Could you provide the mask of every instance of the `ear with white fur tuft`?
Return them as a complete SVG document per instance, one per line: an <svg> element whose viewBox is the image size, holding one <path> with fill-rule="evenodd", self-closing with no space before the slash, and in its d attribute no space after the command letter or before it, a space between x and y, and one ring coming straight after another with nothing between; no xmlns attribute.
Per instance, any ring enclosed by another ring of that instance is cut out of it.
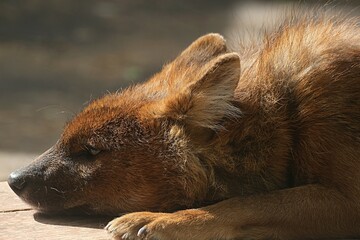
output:
<svg viewBox="0 0 360 240"><path fill-rule="evenodd" d="M206 63L214 58L227 52L227 48L225 38L219 34L215 33L211 33L200 37L196 40L189 46L180 54L175 61L177 65L202 65Z"/></svg>
<svg viewBox="0 0 360 240"><path fill-rule="evenodd" d="M240 59L238 54L234 53L226 53L210 61L201 68L197 74L193 74L195 78L176 92L163 99L161 110L161 114L178 121L182 121L187 125L195 127L203 127L215 130L221 127L219 124L223 118L232 118L237 117L240 113L239 109L231 104L238 81L240 77Z"/></svg>

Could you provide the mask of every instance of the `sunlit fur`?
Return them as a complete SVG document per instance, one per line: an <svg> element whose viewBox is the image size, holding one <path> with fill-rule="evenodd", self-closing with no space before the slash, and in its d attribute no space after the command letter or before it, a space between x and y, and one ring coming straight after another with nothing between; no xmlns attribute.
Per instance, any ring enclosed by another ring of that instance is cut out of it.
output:
<svg viewBox="0 0 360 240"><path fill-rule="evenodd" d="M49 192L40 199L29 190L25 200L55 209L64 210L76 207L84 208L89 213L115 214L139 211L170 212L181 209L202 208L171 213L155 213L143 212L126 215L111 222L107 228L115 237L130 236L135 240L139 229L146 225L146 237L160 239L300 239L340 237L360 237L360 100L360 32L357 20L319 17L302 17L285 21L276 32L265 34L261 44L252 44L236 54L227 48L224 38L217 34L205 35L194 42L172 62L164 66L162 71L144 83L133 86L121 92L107 95L93 102L68 124L53 151L52 163L44 167L48 181L40 183L63 192L62 197L55 205L50 197L56 192ZM96 156L86 156L86 145L102 151ZM36 162L45 161L43 155ZM65 173L63 169L77 169Z"/></svg>

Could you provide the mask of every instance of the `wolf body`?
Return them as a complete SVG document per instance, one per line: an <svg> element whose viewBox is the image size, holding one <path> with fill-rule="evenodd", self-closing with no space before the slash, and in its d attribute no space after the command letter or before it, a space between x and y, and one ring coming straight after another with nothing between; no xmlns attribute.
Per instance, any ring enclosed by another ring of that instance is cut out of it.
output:
<svg viewBox="0 0 360 240"><path fill-rule="evenodd" d="M58 142L30 165L11 174L8 181L10 185L19 196L40 211L51 212L80 210L87 213L116 215L131 212L111 221L106 228L116 239L195 239L307 239L360 237L360 29L356 20L336 19L311 19L286 22L278 30L265 36L261 44L244 48L240 53L229 50L223 37L217 34L209 34L199 38L147 82L133 86L121 92L107 95L91 103L67 125Z"/></svg>

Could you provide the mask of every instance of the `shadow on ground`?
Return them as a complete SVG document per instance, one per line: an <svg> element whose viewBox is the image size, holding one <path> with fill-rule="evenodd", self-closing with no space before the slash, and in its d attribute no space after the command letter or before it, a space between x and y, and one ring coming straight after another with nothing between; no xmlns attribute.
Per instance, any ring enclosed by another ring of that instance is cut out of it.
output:
<svg viewBox="0 0 360 240"><path fill-rule="evenodd" d="M95 216L80 216L58 215L50 215L36 212L33 216L35 221L44 224L58 225L65 226L69 226L87 228L103 229L107 224L110 221L115 217Z"/></svg>

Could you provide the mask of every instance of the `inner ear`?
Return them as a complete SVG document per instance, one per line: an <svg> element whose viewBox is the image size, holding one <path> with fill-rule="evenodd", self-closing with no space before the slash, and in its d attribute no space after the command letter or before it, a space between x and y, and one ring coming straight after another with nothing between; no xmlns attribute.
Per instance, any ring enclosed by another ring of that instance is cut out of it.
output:
<svg viewBox="0 0 360 240"><path fill-rule="evenodd" d="M214 137L216 133L217 132L213 129L205 127L199 126L197 126L187 125L184 130L187 135L189 136L193 143L198 143L196 144L202 145L211 142L211 141Z"/></svg>
<svg viewBox="0 0 360 240"><path fill-rule="evenodd" d="M156 103L156 107L153 108L154 112L157 117L166 117L182 123L189 128L194 129L208 128L215 130L221 128L221 123L224 118L236 118L240 113L239 109L232 105L235 89L240 77L240 62L239 55L235 53L230 53L219 56L198 70L197 74L192 75L193 79L187 84L181 88L174 88L167 97Z"/></svg>

